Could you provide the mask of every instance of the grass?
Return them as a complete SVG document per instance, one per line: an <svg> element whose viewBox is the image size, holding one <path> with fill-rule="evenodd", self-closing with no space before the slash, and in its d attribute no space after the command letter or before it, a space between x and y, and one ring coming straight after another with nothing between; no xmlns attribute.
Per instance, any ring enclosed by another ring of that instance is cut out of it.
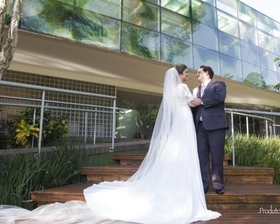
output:
<svg viewBox="0 0 280 224"><path fill-rule="evenodd" d="M33 208L33 202L29 200L31 191L40 190L44 189L77 182L83 182L83 178L79 175L81 167L87 162L88 158L82 144L77 145L73 145L70 143L64 142L57 145L58 150L54 150L49 156L41 156L39 159L31 158L25 154L16 154L13 159L7 162L0 162L0 182L1 180L0 189L0 204L4 204L15 205L29 209Z"/></svg>
<svg viewBox="0 0 280 224"><path fill-rule="evenodd" d="M274 168L274 184L280 184L280 136L273 136L268 138L255 136L250 136L249 139L246 135L238 134L235 137L235 157L236 165L241 166L250 166L265 167ZM232 146L232 140L229 136L226 141L226 153L232 153L231 144Z"/></svg>

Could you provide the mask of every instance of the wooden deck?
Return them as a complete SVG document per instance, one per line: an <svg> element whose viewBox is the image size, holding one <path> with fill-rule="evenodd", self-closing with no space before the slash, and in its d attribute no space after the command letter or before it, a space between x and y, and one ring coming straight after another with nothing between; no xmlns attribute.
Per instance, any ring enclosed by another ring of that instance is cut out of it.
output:
<svg viewBox="0 0 280 224"><path fill-rule="evenodd" d="M224 195L217 195L212 188L206 195L206 198L208 208L219 212L223 215L218 219L205 222L195 222L199 224L226 224L244 223L248 224L259 223L265 224L270 223L280 223L280 185L257 184L226 183L226 191ZM90 183L83 184L74 184L45 190L32 193L32 200L40 201L40 205L55 202L63 202L71 200L80 200L84 201L83 190L87 187L93 185ZM266 214L272 209L274 214Z"/></svg>
<svg viewBox="0 0 280 224"><path fill-rule="evenodd" d="M130 154L118 153L114 153L113 155L113 159L119 161L119 164L122 165L139 166L143 160L145 156L145 154ZM227 154L225 154L224 157L224 165L229 165L229 161L231 161L231 156ZM210 159L211 161L211 156Z"/></svg>
<svg viewBox="0 0 280 224"><path fill-rule="evenodd" d="M273 182L274 170L271 168L249 167L241 167L228 165L224 167L224 181L227 182L251 183L259 183L272 184ZM118 180L126 180L138 170L138 166L126 166L115 166L83 167L80 173L87 176L87 182L98 183L105 180L109 181Z"/></svg>
<svg viewBox="0 0 280 224"><path fill-rule="evenodd" d="M195 222L198 224L234 224L238 223L245 224L261 224L280 223L280 185L273 185L273 179L274 171L272 168L250 167L243 167L224 165L225 185L225 194L221 195L217 195L211 187L206 195L207 208L219 212L223 215L217 219L204 222ZM81 175L87 175L87 183L74 184L40 191L31 192L31 199L38 202L38 206L49 203L56 202L65 202L71 200L80 200L84 201L83 189L101 181L125 180L135 173L139 164L123 163L120 160L120 165L115 166L95 167L83 167L81 171ZM130 155L125 155L122 159L120 155L116 160L126 159L140 161L145 157L138 155L134 157ZM115 221L109 223L124 224L129 222Z"/></svg>

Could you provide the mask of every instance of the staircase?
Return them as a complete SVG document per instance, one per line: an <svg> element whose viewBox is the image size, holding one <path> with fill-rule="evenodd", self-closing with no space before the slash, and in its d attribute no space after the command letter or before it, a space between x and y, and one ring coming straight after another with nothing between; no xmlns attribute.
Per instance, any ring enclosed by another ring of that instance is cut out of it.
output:
<svg viewBox="0 0 280 224"><path fill-rule="evenodd" d="M232 213L240 210L242 214L246 211L252 212L248 216L252 217L267 209L276 209L278 212L278 217L274 216L275 220L280 220L280 185L273 184L273 179L274 171L272 168L254 167L242 167L229 165L230 163L231 157L225 154L224 163L225 194L221 195L217 195L212 187L205 196L206 196L207 208L218 211L224 211L226 215L228 212L234 221L235 217ZM58 202L63 202L71 200L84 200L83 189L93 184L102 181L126 180L136 172L145 155L141 154L114 153L113 158L119 161L119 165L113 166L83 167L81 170L81 175L86 175L87 179L87 183L75 184L48 189L41 191L35 191L31 193L31 199L37 202L38 206L49 203ZM267 218L264 217L265 223L279 223L277 222L267 222ZM242 222L241 218L237 223L243 223ZM246 223L255 223L250 221ZM216 224L221 222L212 222ZM213 223L208 221L207 224ZM205 222L197 222L201 224ZM236 222L228 222L232 224Z"/></svg>

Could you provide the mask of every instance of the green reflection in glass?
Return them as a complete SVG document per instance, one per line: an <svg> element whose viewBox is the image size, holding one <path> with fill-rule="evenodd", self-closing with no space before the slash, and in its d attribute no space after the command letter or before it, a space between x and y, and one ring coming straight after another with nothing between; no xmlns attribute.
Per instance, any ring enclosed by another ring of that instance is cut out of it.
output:
<svg viewBox="0 0 280 224"><path fill-rule="evenodd" d="M192 18L193 18L200 22L215 28L217 27L216 10L214 7L210 6L209 5L199 1L193 0L192 1Z"/></svg>
<svg viewBox="0 0 280 224"><path fill-rule="evenodd" d="M22 25L22 28L35 31L57 36L69 38L78 41L86 40L90 37L95 36L99 37L102 36L108 36L108 31L103 27L102 23L96 21L89 18L91 14L87 11L82 9L71 4L76 1L71 1L66 4L62 1L44 0L28 0L24 2L23 9L24 17ZM91 0L84 0L84 5Z"/></svg>
<svg viewBox="0 0 280 224"><path fill-rule="evenodd" d="M191 60L191 52L188 52L187 51L190 47L191 45L179 39L170 37L171 36L163 35L162 34L161 55L161 60L164 61L174 64L177 63L184 61L187 61L188 64L192 64L190 60Z"/></svg>
<svg viewBox="0 0 280 224"><path fill-rule="evenodd" d="M162 15L161 23L161 27L162 33L168 34L168 35L179 38L186 41L191 41L191 31L192 33L191 24L191 20L188 18L184 16L180 15L177 14L168 10L162 10L161 17Z"/></svg>
<svg viewBox="0 0 280 224"><path fill-rule="evenodd" d="M98 25L104 29L100 29L101 33L97 34L99 35L93 35L89 36L88 35L86 39L82 40L82 42L108 48L116 50L120 50L120 21L104 16L98 15L94 13L88 12L86 13L87 17L96 24L100 24ZM105 33L102 32L105 31Z"/></svg>
<svg viewBox="0 0 280 224"><path fill-rule="evenodd" d="M142 28L123 23L122 30L122 37L121 44L122 44L121 51L126 52L140 56L148 58L159 59L159 34Z"/></svg>
<svg viewBox="0 0 280 224"><path fill-rule="evenodd" d="M244 83L249 85L258 87L263 88L267 87L266 86L266 84L262 75L258 73L254 72L250 73L249 73L244 81Z"/></svg>
<svg viewBox="0 0 280 224"><path fill-rule="evenodd" d="M145 27L153 30L158 31L159 28L158 21L159 8L142 0L124 0L123 3L123 20L132 23L136 25Z"/></svg>
<svg viewBox="0 0 280 224"><path fill-rule="evenodd" d="M82 8L82 9L98 13L99 14L108 16L112 18L120 19L121 17L121 0L91 0L87 1L83 0L75 0L75 6ZM67 1L69 0L64 0Z"/></svg>
<svg viewBox="0 0 280 224"><path fill-rule="evenodd" d="M183 15L191 17L190 16L190 0L162 0L161 2L161 6L172 11Z"/></svg>

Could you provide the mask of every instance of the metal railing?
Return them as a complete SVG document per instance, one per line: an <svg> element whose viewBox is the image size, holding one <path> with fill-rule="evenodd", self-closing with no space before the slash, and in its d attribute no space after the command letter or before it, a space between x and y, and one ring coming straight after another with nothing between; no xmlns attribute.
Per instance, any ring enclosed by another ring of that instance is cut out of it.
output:
<svg viewBox="0 0 280 224"><path fill-rule="evenodd" d="M40 128L38 146L38 152L40 155L41 150L43 123L44 110L47 109L70 110L73 111L81 111L85 112L85 124L84 128L85 132L84 140L86 143L87 137L87 125L88 113L95 113L94 140L94 144L96 139L96 118L97 113L108 113L113 115L112 124L112 134L110 152L114 151L115 138L116 128L116 114L124 112L122 108L116 108L116 97L114 96L99 94L78 91L63 89L40 86L36 86L32 85L5 81L0 80L0 85L10 86L22 88L34 89L42 91L42 95L41 99L37 99L11 96L0 95L0 98L10 99L17 100L21 100L38 103L37 104L2 102L0 102L0 105L5 106L24 107L28 107L36 109L40 107ZM270 136L269 135L269 127L273 127L272 131L275 136L276 132L275 128L280 125L276 124L273 119L263 116L280 116L280 113L274 112L262 111L250 110L238 109L226 108L225 112L231 115L231 126L232 148L232 158L233 166L235 166L235 149L234 145L235 141L234 124L234 115L245 116L246 120L246 133L249 138L249 117L261 119L265 120L266 132L266 137ZM46 91L58 92L63 93L80 95L93 97L106 98L112 100L112 107L105 106L84 104L80 104L68 102L48 100L46 98ZM90 107L92 109L70 108L65 106L65 105L84 106ZM51 103L59 104L63 106L50 106Z"/></svg>
<svg viewBox="0 0 280 224"><path fill-rule="evenodd" d="M232 162L234 167L235 165L235 137L234 116L232 115L236 115L245 116L246 120L246 133L248 138L249 136L249 117L254 118L262 119L265 120L266 139L267 138L269 137L269 121L273 129L273 135L276 135L276 126L280 126L280 125L277 124L276 125L274 120L270 118L262 116L258 116L260 115L271 116L280 116L280 113L274 112L262 111L250 110L238 109L234 109L226 108L225 111L231 115L231 126L230 124L231 129L232 147Z"/></svg>
<svg viewBox="0 0 280 224"><path fill-rule="evenodd" d="M0 85L16 87L21 88L33 89L42 91L41 99L37 99L29 98L0 95L0 98L21 100L34 102L38 104L20 103L0 102L0 105L4 106L23 107L35 108L40 108L40 126L38 144L38 154L41 154L42 137L43 129L43 125L44 110L47 109L70 110L73 111L81 111L85 112L85 122L87 121L87 117L88 113L95 113L95 118L97 113L103 113L112 114L113 119L112 120L112 131L111 144L110 151L114 151L115 138L116 126L116 113L123 113L122 109L116 107L116 96L113 96L100 94L71 90L55 88L42 86L38 86L27 84L11 82L1 80ZM68 102L58 101L46 100L46 91L79 95L84 96L103 98L110 99L112 100L112 107L105 106L85 104L80 104ZM92 109L73 108L65 107L64 105L86 106ZM94 144L96 139L96 120L95 120L94 139ZM54 103L62 105L63 106L51 106L47 104ZM84 140L86 141L87 136L85 133ZM85 131L87 127L85 123Z"/></svg>

